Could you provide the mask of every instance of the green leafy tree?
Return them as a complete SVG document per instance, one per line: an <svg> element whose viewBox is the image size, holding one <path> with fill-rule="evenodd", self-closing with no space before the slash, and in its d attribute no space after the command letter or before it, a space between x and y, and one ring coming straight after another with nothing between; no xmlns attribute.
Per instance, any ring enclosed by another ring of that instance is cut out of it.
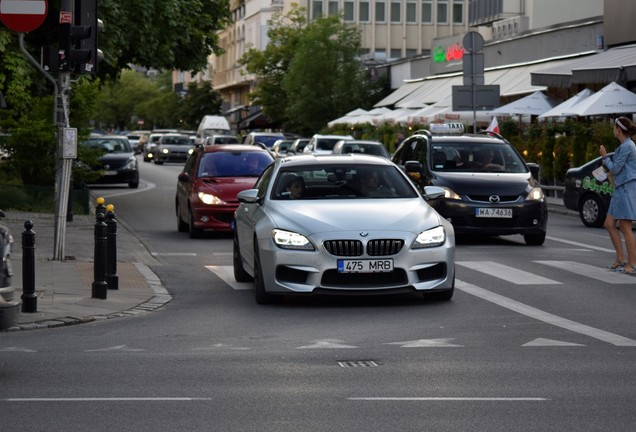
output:
<svg viewBox="0 0 636 432"><path fill-rule="evenodd" d="M276 14L269 23L270 27L267 34L269 39L268 44L264 50L251 48L244 54L239 63L245 66L247 72L257 77L257 84L250 96L253 103L261 106L264 113L272 123L281 124L287 120L287 115L284 108L288 103L288 98L284 88L284 81L307 24L306 9L295 4L287 15Z"/></svg>
<svg viewBox="0 0 636 432"><path fill-rule="evenodd" d="M220 93L214 90L210 81L206 81L202 83L190 83L188 86L188 91L181 103L179 109L179 123L181 128L186 129L196 129L203 116L208 115L221 114L222 100Z"/></svg>
<svg viewBox="0 0 636 432"><path fill-rule="evenodd" d="M358 29L344 24L339 17L327 17L315 21L308 26L299 44L282 87L288 95L295 95L289 101L286 111L290 123L303 133L310 133L321 130L329 120L336 118L345 112L358 107L366 106L368 82L365 70L358 59L360 48L360 35Z"/></svg>
<svg viewBox="0 0 636 432"><path fill-rule="evenodd" d="M256 77L256 84L251 96L253 103L261 106L265 115L274 123L282 124L285 129L305 134L315 133L325 127L328 121L356 108L370 107L384 88L384 80L371 81L359 58L360 48L360 34L358 29L344 23L341 17L325 17L307 24L306 9L294 5L287 15L273 17L268 31L269 43L263 52L251 48L242 58L241 62L249 73Z"/></svg>

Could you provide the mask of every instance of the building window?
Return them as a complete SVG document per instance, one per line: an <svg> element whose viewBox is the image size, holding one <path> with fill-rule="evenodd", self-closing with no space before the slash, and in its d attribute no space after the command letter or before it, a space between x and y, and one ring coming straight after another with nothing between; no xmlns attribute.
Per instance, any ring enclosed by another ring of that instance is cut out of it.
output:
<svg viewBox="0 0 636 432"><path fill-rule="evenodd" d="M359 19L358 17L359 22L369 22L370 20L370 11L369 2L367 1L361 1L359 4Z"/></svg>
<svg viewBox="0 0 636 432"><path fill-rule="evenodd" d="M318 19L323 17L323 2L320 0L314 0L312 3L312 19Z"/></svg>
<svg viewBox="0 0 636 432"><path fill-rule="evenodd" d="M375 22L386 22L386 5L384 1L376 1L375 6Z"/></svg>
<svg viewBox="0 0 636 432"><path fill-rule="evenodd" d="M453 16L452 19L453 24L463 24L464 20L463 21L464 15L464 7L463 0L453 0L453 8L452 12Z"/></svg>
<svg viewBox="0 0 636 432"><path fill-rule="evenodd" d="M392 60L394 59L398 59L402 57L402 54L401 49L391 49L390 54Z"/></svg>
<svg viewBox="0 0 636 432"><path fill-rule="evenodd" d="M352 1L345 1L344 4L344 20L348 22L352 22L355 20L354 13L354 2Z"/></svg>
<svg viewBox="0 0 636 432"><path fill-rule="evenodd" d="M391 22L394 23L400 23L401 21L401 1L392 0L390 6Z"/></svg>
<svg viewBox="0 0 636 432"><path fill-rule="evenodd" d="M429 24L433 23L432 6L432 0L423 0L422 3L422 23Z"/></svg>
<svg viewBox="0 0 636 432"><path fill-rule="evenodd" d="M416 9L417 5L414 1L408 1L406 5L406 22L409 23L416 23L417 17L416 13Z"/></svg>
<svg viewBox="0 0 636 432"><path fill-rule="evenodd" d="M337 16L338 14L338 1L334 1L332 0L328 2L328 15L331 16Z"/></svg>
<svg viewBox="0 0 636 432"><path fill-rule="evenodd" d="M447 24L448 22L448 1L446 0L438 0L437 7L437 24Z"/></svg>

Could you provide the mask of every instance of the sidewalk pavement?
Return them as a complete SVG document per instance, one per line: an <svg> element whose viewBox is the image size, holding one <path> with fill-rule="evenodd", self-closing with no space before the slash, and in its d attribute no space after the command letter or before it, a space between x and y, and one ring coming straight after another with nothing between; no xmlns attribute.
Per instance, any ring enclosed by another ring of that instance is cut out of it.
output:
<svg viewBox="0 0 636 432"><path fill-rule="evenodd" d="M20 308L8 331L55 327L139 314L157 309L170 301L171 297L157 276L149 268L158 262L122 220L117 220L117 263L118 289L107 289L106 299L92 298L92 286L94 281L95 215L74 215L71 221L66 221L66 233L64 237L64 260L51 260L55 255L55 218L53 214L30 213L5 210L6 217L1 221L11 229L14 240L11 259L13 270L12 284L14 301L21 301L23 290L23 263L22 234L25 230L25 221L32 221L35 234L35 291L37 295L35 312L22 312Z"/></svg>
<svg viewBox="0 0 636 432"><path fill-rule="evenodd" d="M66 222L66 232L64 244L64 260L52 260L54 252L55 217L51 214L30 213L5 211L6 217L3 221L11 229L14 239L12 258L14 274L11 282L14 289L14 300L20 300L23 291L22 274L23 269L22 234L25 230L24 223L29 220L33 222L33 230L36 234L35 247L35 290L37 294L37 312L19 312L9 331L62 326L143 313L157 309L171 300L170 295L149 266L159 263L121 219L117 221L117 270L119 290L107 289L107 299L92 298L92 284L94 280L94 229L96 220L94 215L75 215L72 221ZM577 213L564 208L560 198L548 198L549 212L577 215Z"/></svg>

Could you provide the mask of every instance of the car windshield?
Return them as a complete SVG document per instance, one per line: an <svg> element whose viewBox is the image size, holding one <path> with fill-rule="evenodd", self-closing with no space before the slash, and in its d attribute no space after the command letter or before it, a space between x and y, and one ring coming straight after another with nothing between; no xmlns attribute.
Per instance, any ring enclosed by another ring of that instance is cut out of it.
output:
<svg viewBox="0 0 636 432"><path fill-rule="evenodd" d="M365 165L347 165L332 164L316 166L302 166L284 169L279 172L273 187L272 200L302 199L307 200L343 199L383 199L416 198L418 194L412 185L402 174L399 169L393 166Z"/></svg>
<svg viewBox="0 0 636 432"><path fill-rule="evenodd" d="M171 145L190 145L193 143L192 142L189 138L185 136L181 137L177 136L165 136L160 140L160 144Z"/></svg>
<svg viewBox="0 0 636 432"><path fill-rule="evenodd" d="M516 151L509 145L468 142L449 142L439 143L433 143L431 150L431 167L433 171L468 172L474 173L483 172L524 173L528 171L524 161Z"/></svg>
<svg viewBox="0 0 636 432"><path fill-rule="evenodd" d="M387 157L389 156L385 148L380 144L379 145L358 143L352 144L344 144L342 147L342 153L356 153Z"/></svg>
<svg viewBox="0 0 636 432"><path fill-rule="evenodd" d="M231 152L213 152L204 154L199 165L198 176L201 177L258 177L271 162L272 159L267 152L245 152L239 151Z"/></svg>
<svg viewBox="0 0 636 432"><path fill-rule="evenodd" d="M337 142L341 140L343 138L340 137L336 138L317 138L316 141L316 149L324 150L328 150L331 151Z"/></svg>
<svg viewBox="0 0 636 432"><path fill-rule="evenodd" d="M272 147L277 140L281 139L281 136L256 135L254 141L260 143L261 143L268 147Z"/></svg>
<svg viewBox="0 0 636 432"><path fill-rule="evenodd" d="M90 139L85 142L86 147L91 148L102 150L108 153L128 153L132 152L129 144L127 140L117 139Z"/></svg>

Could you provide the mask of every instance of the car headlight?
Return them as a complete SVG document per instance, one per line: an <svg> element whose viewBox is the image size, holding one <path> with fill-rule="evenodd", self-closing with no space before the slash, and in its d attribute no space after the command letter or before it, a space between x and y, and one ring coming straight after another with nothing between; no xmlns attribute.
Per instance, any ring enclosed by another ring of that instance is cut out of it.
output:
<svg viewBox="0 0 636 432"><path fill-rule="evenodd" d="M284 249L307 250L315 250L313 244L303 235L298 233L277 229L272 229L272 237L275 244L279 247Z"/></svg>
<svg viewBox="0 0 636 432"><path fill-rule="evenodd" d="M137 165L137 162L136 158L132 157L134 158L130 158L122 168L123 169L136 169Z"/></svg>
<svg viewBox="0 0 636 432"><path fill-rule="evenodd" d="M461 200L461 197L456 193L454 191L447 187L443 187L443 188L445 191L444 198L447 199L457 200Z"/></svg>
<svg viewBox="0 0 636 432"><path fill-rule="evenodd" d="M411 248L414 249L427 248L439 246L445 243L446 235L444 227L441 225L423 232L418 235L413 243Z"/></svg>
<svg viewBox="0 0 636 432"><path fill-rule="evenodd" d="M188 153L189 155L193 153L194 149L192 148L191 147L188 151Z"/></svg>
<svg viewBox="0 0 636 432"><path fill-rule="evenodd" d="M227 203L215 195L199 192L198 195L199 200L208 205L226 205Z"/></svg>
<svg viewBox="0 0 636 432"><path fill-rule="evenodd" d="M529 192L526 197L526 201L535 201L542 200L544 199L544 195L542 189L538 187L533 187Z"/></svg>
<svg viewBox="0 0 636 432"><path fill-rule="evenodd" d="M161 152L164 154L168 154L170 152L169 149L165 148L161 149Z"/></svg>

